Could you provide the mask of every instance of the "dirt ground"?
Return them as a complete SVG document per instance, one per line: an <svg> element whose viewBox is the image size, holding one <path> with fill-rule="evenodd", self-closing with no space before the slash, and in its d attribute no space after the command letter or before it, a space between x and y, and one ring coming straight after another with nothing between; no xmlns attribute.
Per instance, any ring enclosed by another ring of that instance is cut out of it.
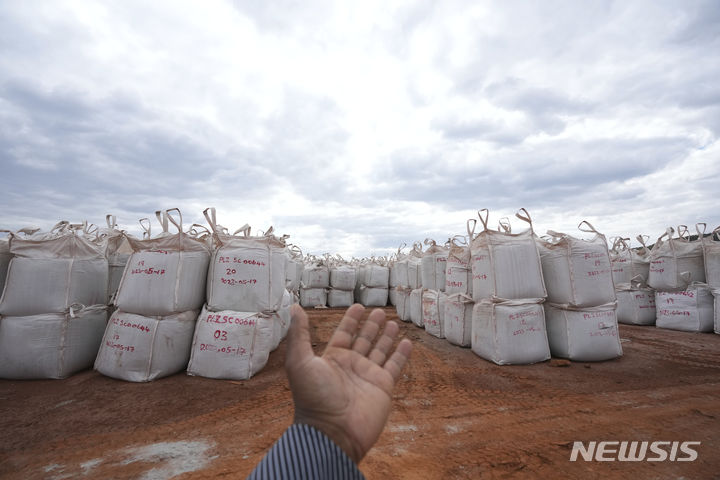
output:
<svg viewBox="0 0 720 480"><path fill-rule="evenodd" d="M415 350L394 395L394 408L382 437L359 466L368 479L503 478L566 478L707 479L720 477L720 335L686 333L647 327L620 326L624 357L610 362L565 364L556 360L528 366L497 366L429 334L411 324L399 322L404 335L414 342ZM61 381L0 381L0 479L114 478L181 479L244 478L293 419L291 396L282 366L285 342L271 355L268 365L253 379L241 382L214 380L179 374L143 385L118 381L88 370ZM701 441L696 462L569 462L573 440ZM339 310L314 310L310 314L316 351L320 353L343 312ZM387 308L388 317L397 319L393 309Z"/></svg>

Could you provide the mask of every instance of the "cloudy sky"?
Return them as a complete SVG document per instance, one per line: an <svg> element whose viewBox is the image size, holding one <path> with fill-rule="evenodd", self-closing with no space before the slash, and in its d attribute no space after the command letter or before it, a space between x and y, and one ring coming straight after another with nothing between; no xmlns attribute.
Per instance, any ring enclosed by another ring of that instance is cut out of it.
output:
<svg viewBox="0 0 720 480"><path fill-rule="evenodd" d="M214 205L220 223L234 230L247 222L260 231L272 225L307 252L352 255L387 254L403 244L429 237L441 241L466 231L466 220L488 207L492 226L521 207L529 209L539 234L551 229L574 233L579 222L587 219L606 235L658 237L669 225L720 224L720 10L718 1L367 1L90 1L0 2L0 228L49 227L59 220L102 222L107 212L117 215L121 227L138 233L137 220L160 209L180 207L186 223L205 223L201 211Z"/></svg>

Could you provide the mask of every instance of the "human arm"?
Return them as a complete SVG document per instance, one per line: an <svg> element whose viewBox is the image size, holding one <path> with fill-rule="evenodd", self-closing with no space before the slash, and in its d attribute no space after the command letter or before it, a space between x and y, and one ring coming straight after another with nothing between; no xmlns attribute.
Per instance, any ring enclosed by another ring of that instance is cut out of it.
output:
<svg viewBox="0 0 720 480"><path fill-rule="evenodd" d="M379 437L389 416L392 400L392 391L409 356L412 346L409 340L403 339L392 349L400 329L395 322L387 322L383 310L374 309L364 323L360 325L365 309L360 305L354 305L349 308L330 340L322 356L316 356L312 350L308 318L301 306L293 305L291 313L292 317L285 364L295 405L294 425L290 430L297 430L297 425L307 425L321 432L337 446L356 464L362 459ZM287 431L267 456L278 454L275 450L288 434ZM266 457L256 471L268 462Z"/></svg>

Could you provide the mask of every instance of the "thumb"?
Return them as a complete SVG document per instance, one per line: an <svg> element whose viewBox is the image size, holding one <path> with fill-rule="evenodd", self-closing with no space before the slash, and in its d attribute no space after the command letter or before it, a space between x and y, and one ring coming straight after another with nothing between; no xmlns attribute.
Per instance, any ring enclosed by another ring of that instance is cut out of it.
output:
<svg viewBox="0 0 720 480"><path fill-rule="evenodd" d="M286 371L295 366L303 363L314 356L311 344L311 338L309 328L309 321L306 313L300 305L294 304L291 308L291 323L288 335L288 341L286 358L285 363Z"/></svg>

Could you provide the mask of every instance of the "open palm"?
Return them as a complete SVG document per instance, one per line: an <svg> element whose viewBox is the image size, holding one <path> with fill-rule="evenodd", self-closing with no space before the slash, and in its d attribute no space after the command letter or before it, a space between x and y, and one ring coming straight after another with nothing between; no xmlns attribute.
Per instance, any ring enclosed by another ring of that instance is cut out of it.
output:
<svg viewBox="0 0 720 480"><path fill-rule="evenodd" d="M377 309L373 310L359 332L358 327L365 308L356 304L349 308L329 342L322 357L316 356L312 349L307 315L299 305L292 306L292 322L288 338L288 352L285 366L289 379L295 405L295 423L308 424L322 431L344 450L356 463L360 461L380 436L389 415L393 388L398 379L412 348L411 342L404 338L391 353L399 328L395 322L386 322L384 311ZM382 329L382 334L374 341Z"/></svg>

